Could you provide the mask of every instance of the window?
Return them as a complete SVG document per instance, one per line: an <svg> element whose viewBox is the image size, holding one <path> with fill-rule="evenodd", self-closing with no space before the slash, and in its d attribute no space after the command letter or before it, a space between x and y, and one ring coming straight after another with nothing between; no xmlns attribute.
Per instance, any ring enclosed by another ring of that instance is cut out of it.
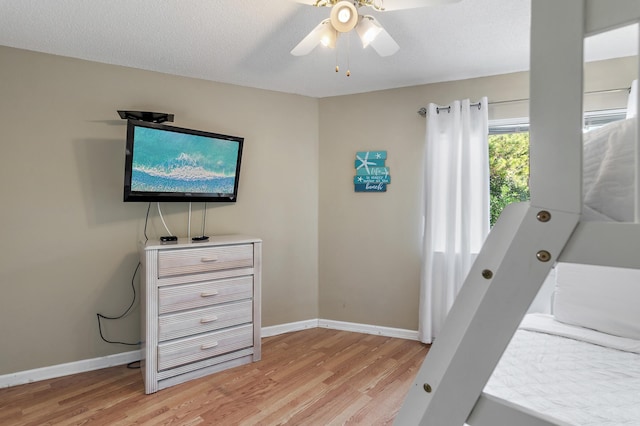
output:
<svg viewBox="0 0 640 426"><path fill-rule="evenodd" d="M489 134L489 166L490 174L489 178L490 214L490 226L494 225L505 206L511 203L525 201L530 197L528 184L529 172L529 131L520 132L493 134Z"/></svg>
<svg viewBox="0 0 640 426"><path fill-rule="evenodd" d="M490 226L494 225L505 206L511 203L529 200L530 194L528 185L529 173L529 127L528 118L508 120L496 120L489 123L489 129L490 203ZM626 110L622 109L610 110L589 112L585 113L584 124L585 131L600 127L617 120L626 119Z"/></svg>

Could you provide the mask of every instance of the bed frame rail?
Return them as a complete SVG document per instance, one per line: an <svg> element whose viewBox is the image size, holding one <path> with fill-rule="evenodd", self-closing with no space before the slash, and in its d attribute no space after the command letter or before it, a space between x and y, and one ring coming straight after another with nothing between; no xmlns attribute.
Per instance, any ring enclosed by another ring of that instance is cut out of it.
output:
<svg viewBox="0 0 640 426"><path fill-rule="evenodd" d="M508 205L489 234L460 291L439 334L424 361L395 421L399 425L420 424L442 426L464 424L522 318L552 267L555 254L560 252L579 220L579 214L538 209L526 202Z"/></svg>
<svg viewBox="0 0 640 426"><path fill-rule="evenodd" d="M580 222L572 237L565 247L560 256L559 261L563 262L589 264L627 268L638 268L640 253L640 227L635 223L614 223L592 222Z"/></svg>
<svg viewBox="0 0 640 426"><path fill-rule="evenodd" d="M560 422L542 413L532 411L496 397L483 393L477 401L473 410L467 420L468 424L475 426L500 426L504 425L523 426L572 426L566 423Z"/></svg>
<svg viewBox="0 0 640 426"><path fill-rule="evenodd" d="M640 224L580 223L582 204L582 148L583 40L585 36L638 21L640 17L640 0L534 0L532 4L530 97L531 180L531 203L522 203L508 206L488 236L438 336L425 359L395 421L397 425L461 426L466 422L471 425L540 425L563 424L505 401L482 394L483 389L527 310L554 263L560 259L575 262L640 268ZM639 218L640 180L639 176L640 155L636 147L636 223Z"/></svg>

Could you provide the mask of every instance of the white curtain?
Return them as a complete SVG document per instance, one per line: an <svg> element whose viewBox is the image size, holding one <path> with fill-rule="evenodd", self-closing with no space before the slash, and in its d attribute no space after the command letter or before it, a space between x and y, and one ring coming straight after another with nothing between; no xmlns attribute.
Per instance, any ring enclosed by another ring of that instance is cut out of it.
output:
<svg viewBox="0 0 640 426"><path fill-rule="evenodd" d="M427 113L427 127L424 163L424 190L423 199L425 224L423 247L423 264L421 278L419 336L422 342L431 343L440 330L444 321L489 230L489 173L488 150L488 104L486 96L476 105L467 100L453 102L449 107L440 107L434 104L429 105Z"/></svg>

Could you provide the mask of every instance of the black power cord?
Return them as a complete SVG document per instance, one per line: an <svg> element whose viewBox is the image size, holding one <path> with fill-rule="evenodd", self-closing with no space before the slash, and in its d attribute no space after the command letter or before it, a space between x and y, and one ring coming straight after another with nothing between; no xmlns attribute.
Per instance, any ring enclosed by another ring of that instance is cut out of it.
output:
<svg viewBox="0 0 640 426"><path fill-rule="evenodd" d="M146 214L145 221L144 229L145 243L148 241L147 230L147 226L149 215L151 204L151 202L149 202Z"/></svg>
<svg viewBox="0 0 640 426"><path fill-rule="evenodd" d="M135 277L141 265L139 261L135 270L131 280L131 285L133 292L133 299L131 303L124 313L118 316L112 317L104 315L97 313L99 332L102 340L108 343L136 346L140 345L141 342L133 343L124 342L116 341L112 341L105 338L102 331L101 323L101 319L111 320L115 320L120 319L124 317L130 312L134 305L136 298L136 291L135 287L134 282Z"/></svg>
<svg viewBox="0 0 640 426"><path fill-rule="evenodd" d="M102 331L101 323L101 319L114 320L120 319L124 317L129 313L133 306L135 302L136 296L136 291L134 283L135 277L141 265L140 261L137 265L131 280L131 285L133 292L133 299L131 303L125 312L119 316L113 317L106 316L99 313L96 314L98 319L99 334L103 341L108 343L119 344L134 346L140 345L141 342L136 343L132 343L116 341L111 341L105 338ZM151 203L149 202L146 214L144 228L145 244L148 240L147 231L147 227Z"/></svg>
<svg viewBox="0 0 640 426"><path fill-rule="evenodd" d="M133 273L131 281L131 285L133 292L133 298L131 303L124 313L118 316L112 317L97 313L98 326L101 339L107 343L127 345L130 346L139 346L142 342L133 343L116 341L112 341L105 338L102 331L101 321L102 319L111 320L115 320L123 318L130 312L134 305L136 298L136 291L134 281L141 264L139 261ZM147 231L147 227L151 203L149 202L145 218L144 230L145 244L148 240ZM126 367L129 369L140 369L140 360L128 363Z"/></svg>

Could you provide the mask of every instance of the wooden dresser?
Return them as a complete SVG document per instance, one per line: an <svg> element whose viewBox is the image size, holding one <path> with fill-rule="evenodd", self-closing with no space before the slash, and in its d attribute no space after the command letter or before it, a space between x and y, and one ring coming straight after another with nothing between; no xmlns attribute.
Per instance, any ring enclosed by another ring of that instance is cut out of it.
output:
<svg viewBox="0 0 640 426"><path fill-rule="evenodd" d="M139 247L142 266L141 283L141 333L143 357L141 368L147 394L183 382L261 359L261 240L246 236L230 235L212 237L206 242L193 242L188 239L181 239L177 242L162 244L158 241L149 241Z"/></svg>

